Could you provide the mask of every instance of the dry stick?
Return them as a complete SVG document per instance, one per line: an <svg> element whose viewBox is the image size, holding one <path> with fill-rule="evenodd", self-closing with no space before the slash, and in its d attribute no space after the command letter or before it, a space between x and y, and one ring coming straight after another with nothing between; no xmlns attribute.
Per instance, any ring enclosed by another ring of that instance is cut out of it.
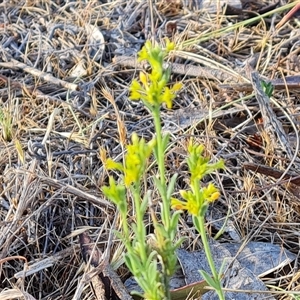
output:
<svg viewBox="0 0 300 300"><path fill-rule="evenodd" d="M106 300L105 290L105 286L104 281L101 280L103 276L101 273L106 265L102 258L102 253L95 244L94 245L87 232L84 232L79 235L79 241L82 255L84 260L87 265L87 269L85 271L84 275L77 286L75 294L77 295L76 298L81 298L82 294L82 291L86 281L90 282L93 288L94 295L97 300ZM95 276L95 275L100 273L100 276Z"/></svg>
<svg viewBox="0 0 300 300"><path fill-rule="evenodd" d="M109 202L96 196L89 194L89 193L72 186L64 183L58 180L46 177L39 176L40 181L49 185L56 188L63 188L65 192L76 195L77 196L81 199L83 199L101 207L102 206L104 206L110 208L114 208L114 205L113 205Z"/></svg>
<svg viewBox="0 0 300 300"><path fill-rule="evenodd" d="M283 179L288 180L288 182L295 184L300 185L300 176L297 174L290 173L284 174L285 173L284 172L275 168L264 165L263 165L252 163L248 162L250 163L245 163L243 164L243 168L262 174L273 177L273 178L278 179L284 175L283 178Z"/></svg>
<svg viewBox="0 0 300 300"><path fill-rule="evenodd" d="M198 77L209 79L217 79L221 81L229 80L227 79L232 77L232 81L236 82L239 80L233 77L232 74L219 70L221 69L216 69L204 67L193 65L180 64L176 63L171 63L171 69L172 73L177 74L189 76ZM149 65L144 62L138 62L136 57L124 56L117 56L113 58L113 63L117 64L122 66L135 68L146 69ZM167 67L170 65L166 62L163 67Z"/></svg>
<svg viewBox="0 0 300 300"><path fill-rule="evenodd" d="M65 81L58 79L51 75L29 66L23 63L11 58L9 62L0 62L0 67L2 67L10 69L20 69L34 76L41 78L47 82L50 82L56 85L63 87L72 91L76 91L79 90L79 86L76 84Z"/></svg>
<svg viewBox="0 0 300 300"><path fill-rule="evenodd" d="M279 90L294 89L300 89L300 75L295 75L297 76L288 76L283 79L265 80L266 82L271 84L275 90ZM240 84L223 84L219 85L219 88L223 89L239 91L246 91L250 92L253 90L253 86L250 82L250 84L246 83L242 83Z"/></svg>
<svg viewBox="0 0 300 300"><path fill-rule="evenodd" d="M20 271L14 274L14 278L18 279L21 278L35 274L47 268L51 267L56 263L63 260L66 257L70 256L79 251L80 247L76 245L75 245L60 251L56 253L52 253L51 256L41 259L43 260L33 259L30 263L30 264L26 270Z"/></svg>
<svg viewBox="0 0 300 300"><path fill-rule="evenodd" d="M0 293L0 299L23 299L32 300L36 300L36 298L35 298L30 294L17 288L13 288L13 289L6 290L2 290Z"/></svg>
<svg viewBox="0 0 300 300"><path fill-rule="evenodd" d="M221 84L217 87L224 90L230 90L250 92L253 91L253 84L244 82L242 83L238 83L242 77L235 77L230 73L228 73L223 70L205 67L194 65L188 65L184 64L172 63L171 66L171 71L175 74L185 75L190 76L209 79L216 79L222 81L227 81L227 83L229 79L232 83L226 84ZM297 76L288 76L283 79L277 79L271 80L265 79L266 83L271 83L275 90L284 90L288 87L290 89L300 89L300 76L296 75ZM123 56L117 56L113 58L113 63L126 67L130 67L134 68L145 69L148 67L148 64L144 62L138 62L135 57ZM169 65L167 63L163 66L167 67Z"/></svg>
<svg viewBox="0 0 300 300"><path fill-rule="evenodd" d="M270 99L263 90L261 85L261 81L257 72L252 72L251 77L253 86L260 109L262 116L264 120L264 127L266 131L274 141L276 140L275 131L281 145L288 155L290 159L293 159L293 154L289 146L289 142L281 123L278 121L277 117L273 111L270 104Z"/></svg>
<svg viewBox="0 0 300 300"><path fill-rule="evenodd" d="M115 272L110 265L109 262L102 259L103 255L99 248L95 245L93 243L91 239L87 233L84 232L79 235L79 241L81 248L83 257L85 262L90 264L93 267L90 272L90 275L95 275L100 273L100 276L103 282L107 277L109 281L108 283L106 279L106 285L110 286L111 288L116 294L120 299L125 300L134 300L133 299L125 288L120 278ZM94 280L94 284L100 286L99 280ZM92 277L97 277L96 275Z"/></svg>
<svg viewBox="0 0 300 300"><path fill-rule="evenodd" d="M172 113L167 115L163 115L164 126L163 127L163 132L172 132L173 134L186 129L191 126L195 126L197 124L201 121L209 118L210 114L209 110L205 109L180 109L174 113ZM225 110L216 110L212 112L211 117L216 118L231 114L237 113L246 110L243 108L229 108Z"/></svg>
<svg viewBox="0 0 300 300"><path fill-rule="evenodd" d="M246 169L254 171L254 172L270 176L276 179L284 179L284 181L279 180L281 181L277 182L286 186L287 190L289 190L293 195L299 199L300 199L300 178L297 174L287 173L285 175L285 172L272 167L257 164L253 163L244 163L242 168Z"/></svg>
<svg viewBox="0 0 300 300"><path fill-rule="evenodd" d="M77 107L72 104L53 96L47 95L40 91L39 86L33 86L18 82L17 80L13 80L1 74L0 75L0 84L2 80L5 84L12 86L11 87L16 89L15 94L16 97L19 97L23 95L23 92L27 93L25 94L30 94L30 96L34 96L36 99L41 100L49 101L51 103L58 103L64 106L77 111L83 115L89 118L92 118L90 114L86 112L82 109ZM5 88L4 89L0 89L0 97L8 97L8 90L9 89Z"/></svg>

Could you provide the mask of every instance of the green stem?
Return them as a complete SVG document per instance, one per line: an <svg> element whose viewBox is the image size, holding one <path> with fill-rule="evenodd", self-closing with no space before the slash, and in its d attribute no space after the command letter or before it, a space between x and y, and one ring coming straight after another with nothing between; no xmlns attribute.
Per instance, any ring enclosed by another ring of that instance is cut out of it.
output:
<svg viewBox="0 0 300 300"><path fill-rule="evenodd" d="M161 196L162 200L162 222L165 228L165 230L169 237L171 236L170 219L171 221L170 206L170 200L167 196L167 191L165 175L165 160L163 140L161 128L160 111L159 105L152 110L155 128L156 133L157 147L157 156L160 180L161 184L163 188ZM171 299L171 296L169 287L169 283L170 279L166 271L162 273L163 279L163 283L165 291L165 300ZM166 257L162 257L163 261L166 263L165 268L169 268L168 264L166 260Z"/></svg>
<svg viewBox="0 0 300 300"><path fill-rule="evenodd" d="M160 113L159 106L155 107L154 107L152 111L153 115L156 134L157 144L157 151L158 155L157 156L159 172L160 178L161 186L164 187L163 192L163 194L161 194L162 200L163 209L162 210L162 219L167 232L169 231L170 225L170 206L169 199L167 199L167 193L165 175L164 153L165 149L163 149L163 141L161 127Z"/></svg>
<svg viewBox="0 0 300 300"><path fill-rule="evenodd" d="M139 182L135 182L137 183L132 188L132 192L134 199L135 212L136 220L136 227L137 231L136 233L136 237L140 244L140 250L141 260L144 264L146 262L148 257L147 258L146 239L146 235L145 226L143 220L144 217L141 210L141 206L140 191L141 191L140 184Z"/></svg>
<svg viewBox="0 0 300 300"><path fill-rule="evenodd" d="M128 250L130 246L129 229L127 221L127 212L121 212L121 216L122 220L121 219L124 235L124 240L125 246Z"/></svg>
<svg viewBox="0 0 300 300"><path fill-rule="evenodd" d="M216 293L217 293L220 300L225 300L224 294L221 286L221 282L217 272L215 266L211 252L208 241L205 229L205 221L204 216L197 216L199 223L200 228L196 228L200 231L201 238L206 256L208 262L213 276L214 281L217 287L216 289Z"/></svg>
<svg viewBox="0 0 300 300"><path fill-rule="evenodd" d="M165 299L163 300L170 300L171 298L170 288L168 287L170 287L169 282L169 277L165 274L163 274L163 281L165 289Z"/></svg>
<svg viewBox="0 0 300 300"><path fill-rule="evenodd" d="M155 107L153 110L153 115L155 127L156 135L157 135L156 140L157 138L158 157L158 164L160 175L160 180L162 185L165 186L165 174L164 155L164 151L162 141L162 134L161 129L160 114L159 107Z"/></svg>
<svg viewBox="0 0 300 300"><path fill-rule="evenodd" d="M200 232L201 238L206 256L209 265L213 276L213 279L217 287L216 289L216 293L217 293L220 300L225 300L224 294L222 290L221 283L220 279L216 270L212 255L209 245L205 228L205 213L203 210L196 218L198 219L199 229L196 225L196 229ZM192 181L192 186L197 200L201 205L199 206L203 207L207 204L203 201L206 201L202 197L200 193L200 184L198 179L197 178Z"/></svg>

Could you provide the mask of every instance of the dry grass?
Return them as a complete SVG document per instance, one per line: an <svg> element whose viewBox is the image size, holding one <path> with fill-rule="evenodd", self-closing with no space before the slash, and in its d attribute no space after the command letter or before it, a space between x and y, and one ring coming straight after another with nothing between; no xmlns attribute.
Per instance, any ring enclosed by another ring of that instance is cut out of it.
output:
<svg viewBox="0 0 300 300"><path fill-rule="evenodd" d="M169 60L180 67L173 71L172 81L183 81L184 87L174 104L174 111L163 110L164 130L170 130L175 148L166 155L169 175L179 172L178 190L186 187L186 166L182 163L190 136L206 145L206 152L214 159L225 158L227 170L211 178L222 191L222 197L214 208L221 210L224 220L229 209L229 218L241 241L251 240L277 243L297 254L299 250L300 205L298 183L287 183L291 177L273 179L268 172L263 175L244 167L244 163L260 164L280 170L299 174L299 90L287 87L274 91L272 108L281 125L288 140L284 148L272 124L267 128L251 83L251 73L256 69L265 79L281 78L299 73L299 28L296 21L291 21L280 30L274 28L281 18L280 14L270 13L262 20L246 13L229 17L222 14L209 14L177 5L175 1L159 1L151 6L145 1L62 1L12 1L0 3L0 93L1 109L12 125L12 137L6 136L5 125L1 124L0 162L0 291L6 289L10 296L3 299L31 297L38 299L97 299L97 294L89 265L100 263L99 272L108 269L104 265L109 259L116 265L122 263L120 257L123 250L111 231L118 226L115 210L104 198L100 189L108 180L100 158L100 148L105 149L110 157L121 160L123 152L123 143L134 131L148 139L153 135L153 126L148 112L140 103L128 101L128 86L136 75L135 56L147 38L154 38L162 43L165 36L175 41L178 48ZM272 285L288 291L299 291L298 260L294 265L265 280ZM183 217L179 233L188 237L185 247L189 249L199 249L198 236ZM93 47L86 24L97 25L103 36L104 42ZM258 7L249 6L249 1L244 1L244 8L255 12L272 5L272 1L261 1ZM239 83L240 91L219 88L221 84ZM74 70L81 63L85 72L75 79ZM122 267L117 270L121 280L128 276L127 269ZM197 74L184 75L190 65ZM223 234L220 241L233 240L228 235ZM208 225L212 232L216 230L212 220ZM95 57L94 49L103 51ZM125 57L131 58L125 67ZM32 271L23 276L27 268ZM114 56L124 57L113 61ZM151 169L149 174L155 174L156 170ZM82 246L88 241L89 247ZM150 179L147 184L152 188Z"/></svg>

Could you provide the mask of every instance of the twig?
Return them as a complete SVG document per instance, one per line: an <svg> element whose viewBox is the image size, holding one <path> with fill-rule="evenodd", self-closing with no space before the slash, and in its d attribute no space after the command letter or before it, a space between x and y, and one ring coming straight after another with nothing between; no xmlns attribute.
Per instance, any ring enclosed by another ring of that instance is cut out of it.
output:
<svg viewBox="0 0 300 300"><path fill-rule="evenodd" d="M88 234L84 232L80 234L79 239L83 257L86 263L90 262L91 268L92 266L90 273L94 275L99 274L102 281L105 286L110 289L122 300L134 300L129 294L125 288L124 285L117 274L113 270L109 263L106 261L101 261L102 253L92 241ZM99 285L99 280L95 280L95 283ZM93 267L95 272L93 273Z"/></svg>
<svg viewBox="0 0 300 300"><path fill-rule="evenodd" d="M59 79L58 79L51 75L29 66L12 58L11 58L9 62L0 62L0 67L2 67L10 69L20 69L34 76L41 78L47 82L50 82L56 85L63 87L72 91L76 91L79 90L79 86L76 84L72 83Z"/></svg>
<svg viewBox="0 0 300 300"><path fill-rule="evenodd" d="M70 247L56 253L55 253L48 257L44 258L41 260L36 259L31 261L28 266L26 270L15 273L14 276L17 279L32 275L33 274L40 272L40 271L51 267L56 263L60 261L64 258L70 256L75 253L79 251L79 246L74 246Z"/></svg>
<svg viewBox="0 0 300 300"><path fill-rule="evenodd" d="M91 239L87 233L84 232L79 235L79 241L83 258L88 267L87 271L84 275L79 285L84 285L85 281L89 281L93 287L94 295L97 300L107 300L105 290L109 290L108 288L106 289L105 282L101 280L103 276L101 274L107 263L103 261L101 252L95 244L93 244ZM95 276L99 274L100 272L100 276Z"/></svg>
<svg viewBox="0 0 300 300"><path fill-rule="evenodd" d="M253 163L244 163L243 166L243 168L265 175L270 176L276 179L279 179L284 173L284 172L275 168L263 165L261 165ZM300 185L300 176L299 176L296 174L288 173L283 176L283 179L288 180L290 181L288 182L295 184Z"/></svg>
<svg viewBox="0 0 300 300"><path fill-rule="evenodd" d="M298 76L288 76L283 79L277 78L279 79L269 80L265 80L267 84L268 83L272 84L275 90L298 89L300 89L300 76L296 75ZM243 91L247 91L251 92L253 90L253 86L252 84L244 83L240 83L236 84L222 84L218 86L219 88L229 90Z"/></svg>
<svg viewBox="0 0 300 300"><path fill-rule="evenodd" d="M184 75L209 79L217 79L221 81L229 80L228 78L232 77L232 81L237 82L238 80L232 76L232 74L216 69L198 66L196 65L190 65L175 63L171 63L171 69L172 73ZM117 56L113 58L113 63L123 66L141 69L145 69L149 66L144 62L138 62L136 57L126 56ZM166 68L169 64L164 64Z"/></svg>
<svg viewBox="0 0 300 300"><path fill-rule="evenodd" d="M90 194L84 191L72 186L59 181L48 177L39 177L40 181L45 183L57 188L63 188L67 192L75 195L82 199L84 199L96 205L102 206L106 206L108 208L113 208L114 206L109 202L105 200Z"/></svg>
<svg viewBox="0 0 300 300"><path fill-rule="evenodd" d="M25 93L36 98L36 99L48 101L51 103L57 103L69 108L73 109L85 116L89 118L93 118L90 114L86 112L82 109L57 97L47 95L41 91L42 85L41 87L37 86L33 86L13 80L1 74L0 75L0 83L2 82L1 81L5 84L9 85L9 83L12 88L16 89L15 94L16 92L15 96L18 97ZM0 89L0 97L8 98L8 93L9 89L5 88L4 89Z"/></svg>

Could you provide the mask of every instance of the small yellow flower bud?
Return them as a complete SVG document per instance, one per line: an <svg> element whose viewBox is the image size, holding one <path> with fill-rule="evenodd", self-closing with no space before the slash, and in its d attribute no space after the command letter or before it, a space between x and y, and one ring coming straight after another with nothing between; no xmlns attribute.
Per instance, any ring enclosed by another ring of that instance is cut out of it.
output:
<svg viewBox="0 0 300 300"><path fill-rule="evenodd" d="M146 88L148 82L147 77L147 76L142 70L139 75L140 76L140 80L143 84Z"/></svg>
<svg viewBox="0 0 300 300"><path fill-rule="evenodd" d="M105 168L108 170L116 170L123 171L123 165L120 163L118 163L113 160L109 158L109 160L108 158L105 162Z"/></svg>
<svg viewBox="0 0 300 300"><path fill-rule="evenodd" d="M216 200L220 197L220 192L216 192L214 193L210 196L209 201L212 202Z"/></svg>

